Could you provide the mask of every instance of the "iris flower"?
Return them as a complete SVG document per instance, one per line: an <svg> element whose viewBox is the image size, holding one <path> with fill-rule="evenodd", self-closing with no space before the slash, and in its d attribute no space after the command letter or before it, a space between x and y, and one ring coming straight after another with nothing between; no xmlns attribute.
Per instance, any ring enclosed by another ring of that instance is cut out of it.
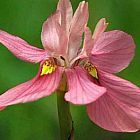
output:
<svg viewBox="0 0 140 140"><path fill-rule="evenodd" d="M7 91L0 96L0 107L4 108L10 105L34 101L51 94L58 89L63 74L66 75L68 88L65 94L65 100L73 104L80 105L87 105L87 111L91 120L102 128L112 131L123 132L130 132L137 131L140 126L140 92L139 88L128 81L122 79L112 74L119 72L128 66L134 55L135 45L131 36L121 31L117 30L106 32L105 31L107 24L104 18L99 21L92 36L90 29L86 26L88 21L88 3L84 2L84 1L80 3L74 15L71 4L69 0L60 0L58 4L56 12L49 17L44 23L42 29L41 38L44 49L40 49L30 45L19 37L11 35L4 31L0 31L0 42L5 46L18 58L25 61L33 63L40 63L40 67L37 75L31 80L17 86ZM82 42L82 36L85 31L85 36L83 44L83 48L81 48Z"/></svg>

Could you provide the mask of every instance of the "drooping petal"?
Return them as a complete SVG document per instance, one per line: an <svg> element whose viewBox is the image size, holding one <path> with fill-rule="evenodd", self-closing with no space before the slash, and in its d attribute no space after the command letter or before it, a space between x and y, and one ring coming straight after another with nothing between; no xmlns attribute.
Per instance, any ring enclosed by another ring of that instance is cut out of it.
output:
<svg viewBox="0 0 140 140"><path fill-rule="evenodd" d="M45 21L42 28L41 38L44 48L48 51L55 54L64 54L66 53L67 45L67 37L65 32L60 25L61 20L61 16L59 11L57 11Z"/></svg>
<svg viewBox="0 0 140 140"><path fill-rule="evenodd" d="M87 23L89 14L88 13L88 3L85 3L84 1L80 3L79 6L76 11L72 20L70 31L69 44L69 57L71 61L75 56L76 56L81 44L82 40L82 35L84 31L84 28Z"/></svg>
<svg viewBox="0 0 140 140"><path fill-rule="evenodd" d="M63 29L67 31L68 34L69 30L72 18L73 12L72 6L70 0L59 0L57 8L57 10L59 10L61 14L61 25L63 28Z"/></svg>
<svg viewBox="0 0 140 140"><path fill-rule="evenodd" d="M136 86L128 81L124 80L120 78L104 72L102 72L98 75L100 76L100 81L101 85L107 88L107 93L105 94L100 98L94 102L88 105L87 108L88 114L91 120L101 127L108 130L112 131L121 132L134 132L140 129L140 89Z"/></svg>
<svg viewBox="0 0 140 140"><path fill-rule="evenodd" d="M76 69L70 69L66 70L66 74L68 82L68 91L65 95L66 102L67 101L68 101L74 104L81 104L81 105L90 103L96 100L106 92L106 89L103 87L101 87L95 84L91 81L89 79L86 72L81 68L79 67L74 68Z"/></svg>
<svg viewBox="0 0 140 140"><path fill-rule="evenodd" d="M44 50L34 47L30 45L26 42L20 38L16 36L9 34L7 32L0 30L0 43L1 43L17 57L25 61L31 62L35 62L36 63L41 61L47 57L48 55Z"/></svg>
<svg viewBox="0 0 140 140"><path fill-rule="evenodd" d="M93 35L93 39L96 41L101 34L105 31L108 25L108 23L106 23L106 19L105 18L101 18L103 19L100 19L95 28L94 34Z"/></svg>
<svg viewBox="0 0 140 140"><path fill-rule="evenodd" d="M50 95L51 94L58 88L61 78L62 70L61 68L57 68L57 69L54 73L42 76L40 76L40 70L37 76L31 80L21 84L11 89L4 93L5 94L0 95L0 108L3 108L7 106L19 103L22 103L34 101L46 96Z"/></svg>
<svg viewBox="0 0 140 140"><path fill-rule="evenodd" d="M131 36L121 31L113 30L115 31L111 31L102 33L94 45L92 52L91 61L96 67L110 73L115 73L120 71L127 67L131 61L134 55L135 47L134 41L133 40Z"/></svg>

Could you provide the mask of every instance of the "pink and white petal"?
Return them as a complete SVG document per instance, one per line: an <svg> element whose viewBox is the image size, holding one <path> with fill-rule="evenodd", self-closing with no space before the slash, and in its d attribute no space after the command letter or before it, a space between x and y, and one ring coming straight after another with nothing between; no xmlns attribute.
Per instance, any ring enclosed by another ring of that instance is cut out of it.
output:
<svg viewBox="0 0 140 140"><path fill-rule="evenodd" d="M47 57L48 57L48 56L47 52L41 49L34 47L30 45L22 39L16 36L10 34L4 31L0 30L0 43L1 43L10 51L18 58L25 61L30 62L35 62L35 63L39 62L43 60Z"/></svg>
<svg viewBox="0 0 140 140"><path fill-rule="evenodd" d="M107 28L108 22L107 24L105 18L101 18L103 19L100 19L96 26L93 36L92 37L92 33L91 30L87 27L86 26L84 31L85 33L84 43L83 47L84 45L82 52L82 54L87 54L88 57L90 55L92 50L94 46L94 44L99 37L105 30Z"/></svg>
<svg viewBox="0 0 140 140"><path fill-rule="evenodd" d="M57 8L58 12L59 10L61 14L61 25L66 32L68 33L69 31L70 25L72 20L73 12L72 6L70 0L59 0Z"/></svg>
<svg viewBox="0 0 140 140"><path fill-rule="evenodd" d="M112 75L105 72L100 72L100 81L101 85L107 88L107 93L105 94L100 98L87 106L87 111L89 116L92 121L101 127L107 130L118 132L134 132L139 130L140 128L140 89L136 86L128 81L122 79L118 77Z"/></svg>
<svg viewBox="0 0 140 140"><path fill-rule="evenodd" d="M0 95L0 108L3 108L7 106L19 103L31 102L39 99L43 97L48 96L54 92L58 87L60 82L62 73L62 69L61 68L57 68L57 69L54 73L42 76L40 76L40 71L37 76L31 80L21 84L11 89L4 93L5 94Z"/></svg>
<svg viewBox="0 0 140 140"><path fill-rule="evenodd" d="M86 26L84 30L85 34L84 40L83 47L81 50L79 49L81 51L78 55L78 56L75 57L70 63L70 65L74 64L78 59L88 58L90 55L93 45L92 33L90 29L87 27Z"/></svg>
<svg viewBox="0 0 140 140"><path fill-rule="evenodd" d="M92 49L94 45L93 43L94 43L92 38L92 34L91 30L87 27L85 27L85 31L84 29L85 35L84 40L83 47L80 53L81 54L77 54L79 55L73 59L70 63L71 66L73 64L77 61L75 60L86 58L88 58L91 54Z"/></svg>
<svg viewBox="0 0 140 140"><path fill-rule="evenodd" d="M113 30L115 31L111 31L102 33L94 45L92 52L92 56L90 58L92 63L98 68L107 72L111 73L115 73L120 71L126 68L129 64L130 63L134 56L135 48L135 44L132 37L126 33L122 32L123 31Z"/></svg>
<svg viewBox="0 0 140 140"><path fill-rule="evenodd" d="M101 18L103 19L100 19L95 28L95 30L93 36L94 41L96 41L99 37L106 29L108 25L108 23L106 23L106 19L105 18Z"/></svg>
<svg viewBox="0 0 140 140"><path fill-rule="evenodd" d="M48 51L55 54L64 54L66 53L67 45L67 37L65 32L60 25L61 19L61 15L59 11L57 11L45 21L42 28L41 38L44 48Z"/></svg>
<svg viewBox="0 0 140 140"><path fill-rule="evenodd" d="M103 87L101 87L95 84L91 81L90 80L87 75L86 70L85 72L82 68L78 67L74 68L76 69L70 69L66 70L66 74L68 82L68 91L65 95L65 100L71 102L71 103L81 105L88 104L96 100L106 92L106 89Z"/></svg>
<svg viewBox="0 0 140 140"><path fill-rule="evenodd" d="M85 3L84 1L80 3L79 6L76 11L72 20L70 31L69 42L69 57L71 61L77 54L79 49L82 42L82 37L84 30L85 25L87 24L89 15L88 10L88 3Z"/></svg>
<svg viewBox="0 0 140 140"><path fill-rule="evenodd" d="M94 41L92 37L92 33L90 29L87 27L86 26L84 31L85 33L84 42L83 49L81 53L82 54L86 54L87 56L90 55L91 52L94 45L94 43L93 45Z"/></svg>

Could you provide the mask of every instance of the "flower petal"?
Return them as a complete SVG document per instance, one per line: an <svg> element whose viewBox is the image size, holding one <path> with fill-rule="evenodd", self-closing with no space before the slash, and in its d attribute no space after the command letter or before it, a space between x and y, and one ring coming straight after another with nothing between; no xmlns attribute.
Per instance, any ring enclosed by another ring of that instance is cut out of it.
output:
<svg viewBox="0 0 140 140"><path fill-rule="evenodd" d="M46 96L47 96L53 93L58 87L61 79L62 69L60 68L58 68L54 73L42 76L40 76L40 72L42 71L39 71L38 75L36 77L29 81L21 84L9 90L0 96L0 108L3 108L7 106L19 103L22 103L34 101Z"/></svg>
<svg viewBox="0 0 140 140"><path fill-rule="evenodd" d="M91 120L101 127L108 130L112 131L121 132L134 132L140 129L140 90L139 88L128 81L124 80L120 78L104 72L100 72L99 77L100 75L100 81L101 85L107 88L107 93L105 94L100 98L96 101L88 105L87 108L88 114Z"/></svg>
<svg viewBox="0 0 140 140"><path fill-rule="evenodd" d="M74 64L78 59L81 59L89 57L91 53L91 51L93 47L93 43L92 34L89 28L87 27L86 26L84 30L85 34L84 40L83 47L81 50L81 52L76 56L78 57L76 57L71 61L70 65Z"/></svg>
<svg viewBox="0 0 140 140"><path fill-rule="evenodd" d="M106 29L108 25L108 23L106 23L106 19L105 18L101 18L103 19L100 19L95 28L94 34L93 35L93 39L96 41L99 37Z"/></svg>
<svg viewBox="0 0 140 140"><path fill-rule="evenodd" d="M0 43L1 43L9 49L7 50L9 50L17 57L25 61L31 62L35 62L36 63L41 61L47 57L47 53L43 50L32 46L30 45L26 42L20 38L19 37L8 34L8 33L1 30L0 31Z"/></svg>
<svg viewBox="0 0 140 140"><path fill-rule="evenodd" d="M62 55L66 53L67 45L67 37L65 32L60 25L61 20L61 16L59 11L56 12L45 21L42 28L41 38L44 48L51 53L59 54L61 55L62 53Z"/></svg>
<svg viewBox="0 0 140 140"><path fill-rule="evenodd" d="M101 69L107 72L114 73L118 72L122 70L128 66L134 55L135 47L135 46L134 42L131 36L121 31L113 30L115 31L111 31L102 33L94 45L92 52L91 61L94 65L100 69Z"/></svg>
<svg viewBox="0 0 140 140"><path fill-rule="evenodd" d="M83 49L81 53L82 54L86 54L88 57L90 55L92 50L94 46L94 44L99 37L105 30L106 29L108 24L106 22L105 18L101 18L103 19L100 19L95 28L95 30L93 36L91 30L87 27L86 26L84 30L85 34L84 41Z"/></svg>
<svg viewBox="0 0 140 140"><path fill-rule="evenodd" d="M66 70L66 73L68 81L68 89L69 89L67 93L66 92L65 97L66 101L68 101L74 104L87 104L92 102L96 100L106 92L106 89L103 87L101 87L97 85L90 81L86 73L82 68L78 67L74 68L76 69L72 69Z"/></svg>
<svg viewBox="0 0 140 140"><path fill-rule="evenodd" d="M63 29L67 31L67 34L69 32L70 24L72 19L73 11L72 6L70 0L59 0L57 8L57 10L61 12L61 24L63 28Z"/></svg>
<svg viewBox="0 0 140 140"><path fill-rule="evenodd" d="M80 3L79 6L76 11L72 20L70 31L69 44L69 57L71 61L77 54L81 44L82 40L82 35L84 31L84 28L87 23L89 14L88 13L88 3L85 3L84 1Z"/></svg>
<svg viewBox="0 0 140 140"><path fill-rule="evenodd" d="M92 37L92 33L90 29L87 27L86 26L84 31L85 33L84 42L83 49L81 53L82 54L86 54L88 57L91 53L92 49L94 45L94 43L93 45L94 41Z"/></svg>

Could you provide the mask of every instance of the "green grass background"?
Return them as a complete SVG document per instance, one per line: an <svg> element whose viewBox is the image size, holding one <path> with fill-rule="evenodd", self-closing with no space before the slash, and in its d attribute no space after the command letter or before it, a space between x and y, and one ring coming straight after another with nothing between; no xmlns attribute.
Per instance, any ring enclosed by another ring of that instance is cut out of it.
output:
<svg viewBox="0 0 140 140"><path fill-rule="evenodd" d="M59 129L57 113L56 99L56 95L54 93L52 96L45 98L35 102L31 103L16 105L11 106L0 112L0 140L59 140ZM93 30L99 18L105 17L109 23L108 30L119 29L129 33L133 35L135 42L137 46L136 55L131 65L125 70L118 75L131 81L140 87L140 19L140 0L87 0L89 3L90 16L89 25ZM31 44L42 48L40 37L41 28L42 24L45 20L51 13L55 11L58 0L0 0L0 29L6 30L8 32L19 36L27 41ZM13 55L4 47L0 44L0 93L2 94L7 90L17 85L30 79L35 76L38 70L38 65L29 64L18 59ZM113 133L102 129L97 126L90 121L86 113L85 106L75 106L71 105L71 110L74 122L75 132L75 139L78 140L140 140L140 133ZM81 0L72 0L74 11Z"/></svg>

